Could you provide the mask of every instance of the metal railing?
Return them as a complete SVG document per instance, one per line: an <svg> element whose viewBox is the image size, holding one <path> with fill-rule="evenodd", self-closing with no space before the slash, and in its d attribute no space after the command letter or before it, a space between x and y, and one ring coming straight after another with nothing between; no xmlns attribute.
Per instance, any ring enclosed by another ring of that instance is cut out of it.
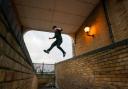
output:
<svg viewBox="0 0 128 89"><path fill-rule="evenodd" d="M37 74L54 74L55 72L54 64L50 64L38 63L33 63L35 70Z"/></svg>

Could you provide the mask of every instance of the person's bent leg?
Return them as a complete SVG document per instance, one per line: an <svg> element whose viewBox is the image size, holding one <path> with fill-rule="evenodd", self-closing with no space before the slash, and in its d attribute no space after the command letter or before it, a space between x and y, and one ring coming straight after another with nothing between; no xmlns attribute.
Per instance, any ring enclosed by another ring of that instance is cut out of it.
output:
<svg viewBox="0 0 128 89"><path fill-rule="evenodd" d="M56 40L55 42L53 42L49 49L45 50L44 51L44 52L49 53L53 47L55 47L57 44Z"/></svg>
<svg viewBox="0 0 128 89"><path fill-rule="evenodd" d="M58 42L57 45L57 47L60 51L61 49L62 54L63 52L63 56L64 58L66 53L60 46L62 42Z"/></svg>
<svg viewBox="0 0 128 89"><path fill-rule="evenodd" d="M55 43L54 41L48 50L48 51L52 51L50 50L57 45L57 44L56 40Z"/></svg>

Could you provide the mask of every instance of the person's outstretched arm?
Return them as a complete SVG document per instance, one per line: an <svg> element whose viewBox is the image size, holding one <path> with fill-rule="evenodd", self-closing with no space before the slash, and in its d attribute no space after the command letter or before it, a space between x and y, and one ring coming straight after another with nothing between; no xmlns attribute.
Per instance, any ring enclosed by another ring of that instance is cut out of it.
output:
<svg viewBox="0 0 128 89"><path fill-rule="evenodd" d="M49 39L55 39L56 38L55 34L54 37L50 37Z"/></svg>
<svg viewBox="0 0 128 89"><path fill-rule="evenodd" d="M61 28L54 28L60 31L63 31L63 29Z"/></svg>
<svg viewBox="0 0 128 89"><path fill-rule="evenodd" d="M48 39L54 39L56 37L51 37Z"/></svg>

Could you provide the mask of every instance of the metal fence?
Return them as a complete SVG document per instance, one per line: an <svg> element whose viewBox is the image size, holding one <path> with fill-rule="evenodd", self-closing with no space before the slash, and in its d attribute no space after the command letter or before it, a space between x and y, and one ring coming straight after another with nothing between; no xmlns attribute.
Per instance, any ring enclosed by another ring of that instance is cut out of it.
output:
<svg viewBox="0 0 128 89"><path fill-rule="evenodd" d="M50 64L38 63L33 63L35 69L37 74L54 74L55 71L54 64Z"/></svg>

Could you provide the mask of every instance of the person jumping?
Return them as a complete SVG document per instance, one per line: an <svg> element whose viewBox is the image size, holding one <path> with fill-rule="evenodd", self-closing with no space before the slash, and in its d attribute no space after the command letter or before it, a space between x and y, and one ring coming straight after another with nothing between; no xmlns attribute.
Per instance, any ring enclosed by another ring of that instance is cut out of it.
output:
<svg viewBox="0 0 128 89"><path fill-rule="evenodd" d="M57 26L53 26L52 28L55 32L55 33L54 37L48 39L55 39L56 37L56 39L52 44L49 49L43 51L46 53L49 53L53 47L57 46L58 49L63 53L63 57L65 57L66 53L60 46L63 41L62 38L61 34L62 30L62 28L57 28Z"/></svg>

